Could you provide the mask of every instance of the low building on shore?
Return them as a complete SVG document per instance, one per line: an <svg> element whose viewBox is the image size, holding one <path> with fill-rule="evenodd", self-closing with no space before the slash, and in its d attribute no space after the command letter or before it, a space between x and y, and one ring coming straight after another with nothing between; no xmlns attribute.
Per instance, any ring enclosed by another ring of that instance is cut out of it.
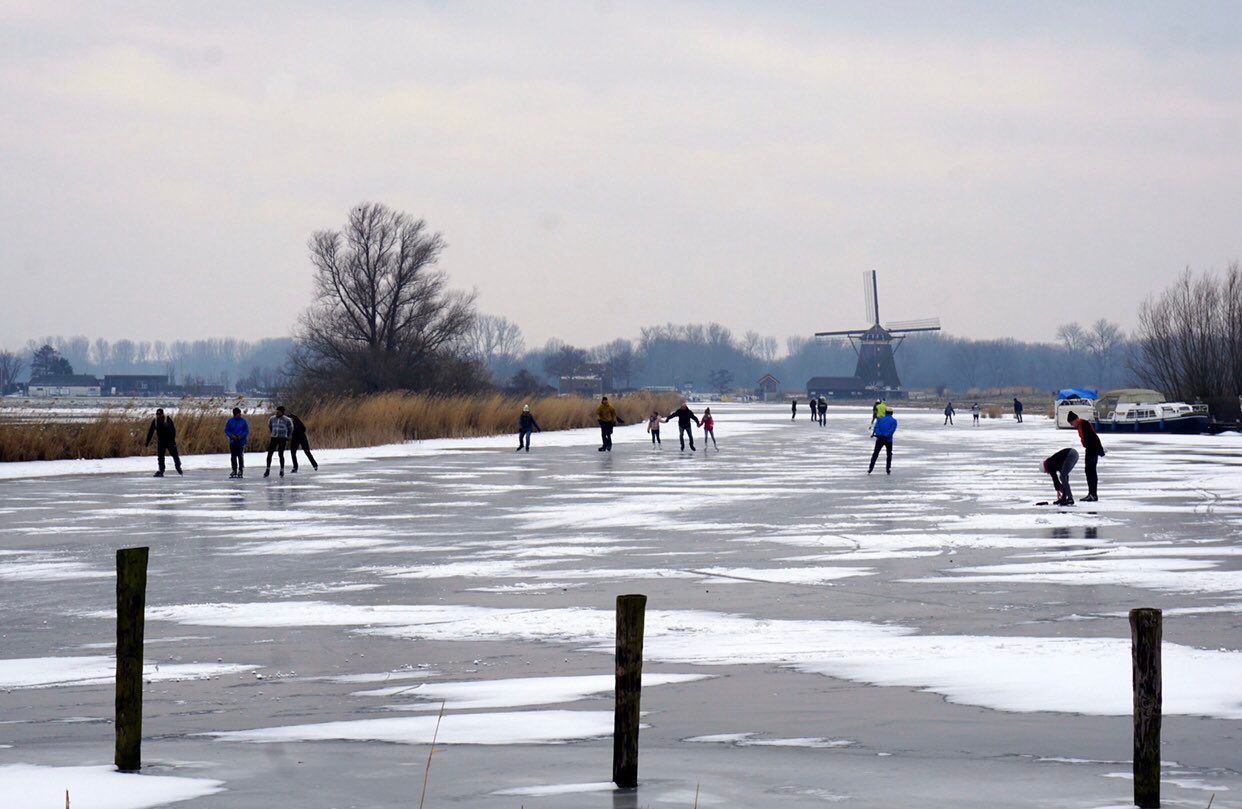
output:
<svg viewBox="0 0 1242 809"><path fill-rule="evenodd" d="M37 398L64 397L99 397L101 393L101 384L99 379L89 375L66 374L62 375L52 375L32 378L27 386L27 396Z"/></svg>

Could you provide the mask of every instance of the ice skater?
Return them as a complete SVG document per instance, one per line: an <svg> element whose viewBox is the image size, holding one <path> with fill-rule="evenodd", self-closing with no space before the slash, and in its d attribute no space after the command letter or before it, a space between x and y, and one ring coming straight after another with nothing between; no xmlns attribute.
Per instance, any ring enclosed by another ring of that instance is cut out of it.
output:
<svg viewBox="0 0 1242 809"><path fill-rule="evenodd" d="M875 442L868 471L868 475L872 473L881 449L886 450L886 474L891 474L891 468L893 448L893 438L898 424L892 413L891 409L886 408L885 413L876 420L873 430Z"/></svg>
<svg viewBox="0 0 1242 809"><path fill-rule="evenodd" d="M658 411L652 411L647 421L647 430L651 437L651 443L654 445L661 445L660 430L660 417Z"/></svg>
<svg viewBox="0 0 1242 809"><path fill-rule="evenodd" d="M307 429L302 420L296 414L289 414L288 417L293 425L290 438L290 452L292 463L292 472L297 473L299 469L297 454L299 449L301 449L314 470L318 471L318 465L312 453L307 436Z"/></svg>
<svg viewBox="0 0 1242 809"><path fill-rule="evenodd" d="M973 404L971 409L973 426L978 426L980 423L980 406L977 402Z"/></svg>
<svg viewBox="0 0 1242 809"><path fill-rule="evenodd" d="M226 422L224 430L229 443L231 470L230 478L244 478L244 455L249 433L249 426L247 420L243 417L240 408L234 407L232 413L232 417Z"/></svg>
<svg viewBox="0 0 1242 809"><path fill-rule="evenodd" d="M267 449L266 468L263 477L270 477L272 458L274 453L278 453L280 467L279 476L284 478L285 454L293 428L292 420L286 415L284 406L278 406L274 415L268 419L270 438Z"/></svg>
<svg viewBox="0 0 1242 809"><path fill-rule="evenodd" d="M682 452L685 450L687 437L692 452L696 451L693 439L693 434L691 426L691 420L698 427L701 423L684 401L677 410L664 419L665 424L675 417L678 421L679 438Z"/></svg>
<svg viewBox="0 0 1242 809"><path fill-rule="evenodd" d="M812 397L808 399L808 403L810 414L810 418L813 424L817 422L818 418L818 403L816 398Z"/></svg>
<svg viewBox="0 0 1242 809"><path fill-rule="evenodd" d="M796 398L791 401L791 420L796 420L797 404L798 404Z"/></svg>
<svg viewBox="0 0 1242 809"><path fill-rule="evenodd" d="M708 437L712 441L714 448L718 451L719 448L714 435L714 419L711 414L710 407L705 408L704 415L700 424L704 430L704 439L705 453Z"/></svg>
<svg viewBox="0 0 1242 809"><path fill-rule="evenodd" d="M1016 421L1019 423L1023 423L1023 409L1024 411L1023 403L1015 397L1013 400L1013 408Z"/></svg>
<svg viewBox="0 0 1242 809"><path fill-rule="evenodd" d="M1070 506L1075 505L1070 484L1070 473L1077 463L1079 458L1078 451L1070 447L1066 447L1043 461L1041 468L1044 473L1051 475L1058 499L1053 504L1059 506ZM1048 505L1044 502L1037 505Z"/></svg>
<svg viewBox="0 0 1242 809"><path fill-rule="evenodd" d="M166 469L165 454L171 455L176 470L179 475L183 474L182 468L176 443L176 430L174 422L170 416L166 416L162 408L157 408L154 418L149 427L146 439L145 446L149 447L153 436L157 439L158 470L153 477L163 477Z"/></svg>
<svg viewBox="0 0 1242 809"><path fill-rule="evenodd" d="M1077 431L1086 454L1084 467L1088 488L1088 495L1083 498L1084 502L1098 502L1098 482L1097 465L1098 459L1106 454L1098 435L1091 422L1078 416L1075 412L1070 412L1067 417L1068 423Z"/></svg>
<svg viewBox="0 0 1242 809"><path fill-rule="evenodd" d="M623 423L615 409L609 402L608 397L604 395L597 409L597 418L601 429L602 445L597 451L610 452L612 448L612 435L615 425Z"/></svg>
<svg viewBox="0 0 1242 809"><path fill-rule="evenodd" d="M887 404L882 400L876 400L873 406L871 421L869 426L869 430L872 436L874 436L874 426L877 420L885 415L887 411Z"/></svg>
<svg viewBox="0 0 1242 809"><path fill-rule="evenodd" d="M818 400L818 405L819 423L821 427L826 426L826 418L827 400L821 395Z"/></svg>
<svg viewBox="0 0 1242 809"><path fill-rule="evenodd" d="M950 400L946 405L943 411L945 418L944 425L954 425L954 420L955 410Z"/></svg>
<svg viewBox="0 0 1242 809"><path fill-rule="evenodd" d="M532 432L541 432L542 430L531 412L528 403L523 408L522 412L519 417L518 446L516 451L530 451L530 437Z"/></svg>

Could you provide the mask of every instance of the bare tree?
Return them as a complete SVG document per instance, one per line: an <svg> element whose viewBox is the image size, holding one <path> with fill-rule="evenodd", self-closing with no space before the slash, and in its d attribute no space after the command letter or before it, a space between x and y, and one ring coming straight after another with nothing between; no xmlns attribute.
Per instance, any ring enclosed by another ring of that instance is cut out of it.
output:
<svg viewBox="0 0 1242 809"><path fill-rule="evenodd" d="M709 383L718 393L722 395L728 392L733 385L734 375L732 371L725 369L714 369L709 374Z"/></svg>
<svg viewBox="0 0 1242 809"><path fill-rule="evenodd" d="M608 365L614 379L623 379L627 388L629 387L632 375L638 365L638 358L633 343L627 339L621 338L604 345L601 349L601 360Z"/></svg>
<svg viewBox="0 0 1242 809"><path fill-rule="evenodd" d="M975 341L963 339L956 342L952 350L952 364L967 390L975 388L979 377L983 356L982 346Z"/></svg>
<svg viewBox="0 0 1242 809"><path fill-rule="evenodd" d="M588 357L586 351L557 341L558 346L554 353L549 353L545 358L543 363L544 371L550 376L556 378L573 375L578 368L587 362ZM549 340L549 345L553 344Z"/></svg>
<svg viewBox="0 0 1242 809"><path fill-rule="evenodd" d="M778 342L774 337L762 335L755 331L749 330L742 336L741 347L743 353L757 360L770 362L775 359L778 349Z"/></svg>
<svg viewBox="0 0 1242 809"><path fill-rule="evenodd" d="M308 242L315 279L315 301L299 321L298 344L292 359L300 381L316 387L363 391L403 388L424 390L478 385L477 366L471 374L468 362L456 350L475 319L474 294L448 291L446 274L434 268L445 245L440 235L429 231L425 222L381 204L363 203L350 210L344 229L317 231Z"/></svg>
<svg viewBox="0 0 1242 809"><path fill-rule="evenodd" d="M498 365L513 363L525 350L525 342L520 326L507 318L491 315L481 314L476 317L472 325L463 335L467 352L473 357L491 370L495 370Z"/></svg>
<svg viewBox="0 0 1242 809"><path fill-rule="evenodd" d="M1069 351L1073 353L1081 351L1087 347L1088 341L1088 335L1081 325L1076 322L1071 322L1058 327L1055 338Z"/></svg>
<svg viewBox="0 0 1242 809"><path fill-rule="evenodd" d="M1149 298L1140 308L1135 342L1129 366L1143 383L1160 390L1167 395L1185 399L1216 396L1237 396L1242 388L1242 267L1233 262L1220 279L1208 274L1197 278L1188 268L1177 281L1159 295Z"/></svg>
<svg viewBox="0 0 1242 809"><path fill-rule="evenodd" d="M24 367L24 362L19 354L7 351L0 351L0 394L7 392L11 386L15 384Z"/></svg>
<svg viewBox="0 0 1242 809"><path fill-rule="evenodd" d="M1092 360L1097 384L1107 386L1112 376L1111 369L1124 342L1124 337L1118 325L1102 318L1095 322L1085 336L1086 343L1085 348Z"/></svg>

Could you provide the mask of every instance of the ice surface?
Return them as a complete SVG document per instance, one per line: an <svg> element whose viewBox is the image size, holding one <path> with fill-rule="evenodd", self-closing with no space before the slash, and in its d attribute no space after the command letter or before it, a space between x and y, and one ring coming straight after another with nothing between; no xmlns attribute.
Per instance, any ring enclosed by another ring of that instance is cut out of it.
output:
<svg viewBox="0 0 1242 809"><path fill-rule="evenodd" d="M801 671L884 686L899 686L935 692L954 702L1014 712L1052 711L1096 715L1126 715L1132 711L1130 692L1116 684L1129 682L1130 639L916 634L911 628L854 621L778 620L715 612L648 610L646 618L646 658L674 664L721 665L787 665ZM613 613L586 609L517 609L440 605L387 605L367 607L310 602L271 603L187 605L159 608L150 616L191 625L234 626L365 626L368 634L435 640L533 640L583 645L607 652L612 647ZM1198 649L1166 642L1164 713L1242 719L1242 694L1231 683L1242 682L1242 652Z"/></svg>
<svg viewBox="0 0 1242 809"><path fill-rule="evenodd" d="M156 755L176 755L231 787L202 805L247 809L280 794L308 809L407 801L417 758L383 741L423 741L442 701L465 739L499 741L485 748L462 747L435 761L433 806L518 805L497 790L565 787L605 778L611 713L583 729L593 712L545 710L608 706L617 593L647 593L646 678L669 672L717 677L650 688L639 806L690 806L701 779L700 804L810 807L847 799L862 809L910 805L1096 806L1125 801L1127 785L1099 776L1120 770L1117 725L1130 712L1128 609L1148 605L1165 609L1165 711L1214 719L1165 722L1166 742L1186 764L1168 772L1167 803L1201 798L1200 784L1242 788L1227 753L1237 732L1242 560L1242 437L1106 436L1100 503L1067 510L1034 507L1050 490L1034 463L1075 439L1039 419L943 429L934 413L901 417L894 476L867 476L866 412L834 409L828 428L789 424L786 407L721 405L730 436L718 454L651 447L638 427L619 430L614 454L595 453L596 431L537 436L532 454L512 454L511 435L320 454L322 469L289 479L228 481L224 455L187 459L187 476L151 480L152 457L98 464L113 475L12 476L0 465L0 602L6 609L6 655L39 662L111 637L113 550L122 543L152 545L147 631L167 641L148 650L164 675L194 662L245 660L265 669L181 686L152 686L147 706ZM93 664L35 663L47 672L1 690L5 755L37 763L76 763L72 749L97 749L111 712L112 661ZM614 797L604 792L530 794L525 803L605 809ZM358 779L341 785L334 766L345 746L357 750ZM300 738L338 741L257 751L241 742ZM566 727L532 740L524 727L564 713ZM588 737L590 744L504 750L516 739L529 746ZM1081 760L1049 776L1039 756ZM50 682L100 684L70 691L33 686ZM225 744L205 733L252 733ZM168 631L180 624L216 627L209 632Z"/></svg>

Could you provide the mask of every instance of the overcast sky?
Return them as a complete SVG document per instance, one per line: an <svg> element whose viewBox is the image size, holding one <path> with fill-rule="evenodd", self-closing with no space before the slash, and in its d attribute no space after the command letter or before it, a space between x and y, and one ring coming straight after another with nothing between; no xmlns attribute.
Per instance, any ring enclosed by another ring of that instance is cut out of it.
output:
<svg viewBox="0 0 1242 809"><path fill-rule="evenodd" d="M155 2L140 4L0 0L0 346L54 333L145 339L286 336L310 298L307 238L314 229L339 226L353 203L377 200L424 218L450 244L441 264L457 287L477 287L482 310L517 320L533 346L554 335L582 345L637 334L642 324L712 320L781 337L862 324L862 272L879 270L882 317L888 320L940 316L950 333L1049 340L1059 322L1107 317L1131 327L1138 302L1188 266L1217 269L1242 254L1242 6L1235 3L677 3Z"/></svg>

